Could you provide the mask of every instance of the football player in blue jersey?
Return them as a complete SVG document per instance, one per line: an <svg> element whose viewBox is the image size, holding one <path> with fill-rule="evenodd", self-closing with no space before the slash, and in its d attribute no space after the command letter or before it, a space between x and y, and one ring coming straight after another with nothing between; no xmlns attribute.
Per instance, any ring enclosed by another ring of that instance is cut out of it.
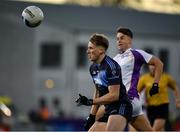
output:
<svg viewBox="0 0 180 132"><path fill-rule="evenodd" d="M85 130L94 131L123 131L127 123L127 122L131 120L132 108L132 106L127 94L126 89L122 82L121 68L117 62L108 56L106 55L106 51L108 48L109 44L108 40L106 36L102 34L93 34L90 38L88 45L87 52L89 59L92 63L89 70L95 86L95 90L93 99L89 99L85 96L80 95L79 93L79 97L76 101L77 105L81 105L92 106L91 109L90 114L85 126ZM104 114L101 118L96 121L95 122L95 117L97 112L100 105L104 105L105 109L105 113Z"/></svg>

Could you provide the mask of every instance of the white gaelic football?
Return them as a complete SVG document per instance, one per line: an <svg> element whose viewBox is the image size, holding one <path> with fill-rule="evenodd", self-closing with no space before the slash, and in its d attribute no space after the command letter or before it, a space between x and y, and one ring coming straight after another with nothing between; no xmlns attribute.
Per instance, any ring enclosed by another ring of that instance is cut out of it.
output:
<svg viewBox="0 0 180 132"><path fill-rule="evenodd" d="M39 26L44 18L44 16L43 12L39 7L35 6L29 6L25 8L22 13L22 18L25 25L29 27L35 27Z"/></svg>

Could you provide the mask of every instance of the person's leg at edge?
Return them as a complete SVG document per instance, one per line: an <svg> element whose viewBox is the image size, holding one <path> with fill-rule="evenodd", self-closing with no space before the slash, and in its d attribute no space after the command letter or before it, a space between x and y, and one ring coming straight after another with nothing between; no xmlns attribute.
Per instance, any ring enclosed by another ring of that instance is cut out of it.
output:
<svg viewBox="0 0 180 132"><path fill-rule="evenodd" d="M102 117L103 117L105 113L105 109L104 105L101 105L98 110L96 114L96 120L98 120Z"/></svg>
<svg viewBox="0 0 180 132"><path fill-rule="evenodd" d="M160 119L155 119L153 126L153 130L156 131L164 131L165 125L165 121L166 123L165 119L162 119L158 118Z"/></svg>
<svg viewBox="0 0 180 132"><path fill-rule="evenodd" d="M127 121L126 118L120 115L110 115L108 119L107 126L106 127L106 131L124 131Z"/></svg>
<svg viewBox="0 0 180 132"><path fill-rule="evenodd" d="M107 122L106 124L106 122L102 122L96 121L89 130L89 132L92 131L105 131L106 127Z"/></svg>
<svg viewBox="0 0 180 132"><path fill-rule="evenodd" d="M146 117L143 115L145 114L141 115L140 115L136 117L135 118L131 123L131 124L136 130L143 131L153 131L152 127L151 127L150 123Z"/></svg>
<svg viewBox="0 0 180 132"><path fill-rule="evenodd" d="M134 131L135 132L137 130L130 124L128 124L128 130L130 131Z"/></svg>

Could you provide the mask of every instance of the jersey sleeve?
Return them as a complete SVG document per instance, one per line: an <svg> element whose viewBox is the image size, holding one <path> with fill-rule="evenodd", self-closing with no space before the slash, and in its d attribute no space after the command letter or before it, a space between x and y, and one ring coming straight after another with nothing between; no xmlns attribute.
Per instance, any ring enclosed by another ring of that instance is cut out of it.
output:
<svg viewBox="0 0 180 132"><path fill-rule="evenodd" d="M142 50L138 49L135 50L138 51L142 56L146 62L147 64L149 62L153 55L150 54Z"/></svg>

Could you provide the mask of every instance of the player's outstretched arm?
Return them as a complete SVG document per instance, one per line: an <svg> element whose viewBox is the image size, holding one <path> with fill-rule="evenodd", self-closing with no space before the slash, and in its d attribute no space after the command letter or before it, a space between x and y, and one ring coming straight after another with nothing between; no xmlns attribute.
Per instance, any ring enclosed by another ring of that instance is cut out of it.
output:
<svg viewBox="0 0 180 132"><path fill-rule="evenodd" d="M86 105L86 106L97 105L101 105L108 104L115 101L119 100L119 93L120 85L111 85L110 87L109 85L108 91L109 89L109 93L105 94L106 95L93 99L88 99L87 97L80 94L79 93L79 98L76 100L77 106Z"/></svg>
<svg viewBox="0 0 180 132"><path fill-rule="evenodd" d="M119 93L120 85L112 85L108 87L109 93L105 94L105 95L98 98L96 98L93 100L93 104L100 105L108 104L113 102L119 100Z"/></svg>
<svg viewBox="0 0 180 132"><path fill-rule="evenodd" d="M148 63L149 65L153 65L155 67L154 70L154 82L152 86L152 87L149 92L150 96L152 96L158 93L159 91L159 85L158 84L160 80L162 72L163 72L163 64L160 59L154 56L153 56Z"/></svg>
<svg viewBox="0 0 180 132"><path fill-rule="evenodd" d="M148 63L148 65L154 65L155 69L154 67L154 81L155 83L159 83L161 76L161 75L163 71L163 65L162 61L158 58L154 56L153 56Z"/></svg>

